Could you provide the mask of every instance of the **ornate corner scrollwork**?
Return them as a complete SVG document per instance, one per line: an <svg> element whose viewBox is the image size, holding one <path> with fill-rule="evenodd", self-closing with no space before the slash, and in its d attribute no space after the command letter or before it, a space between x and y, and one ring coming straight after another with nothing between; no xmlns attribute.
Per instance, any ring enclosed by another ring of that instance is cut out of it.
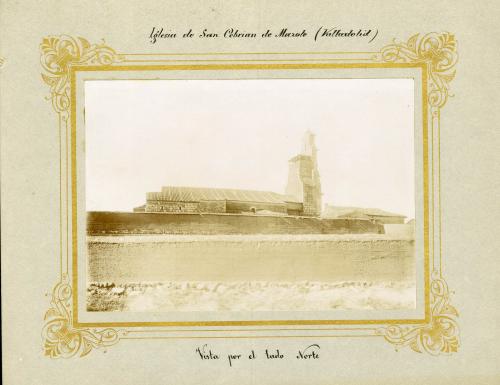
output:
<svg viewBox="0 0 500 385"><path fill-rule="evenodd" d="M450 304L448 287L445 281L439 276L439 272L434 271L430 287L431 303L431 308L430 321L425 324L414 326L409 326L391 325L377 330L377 335L383 335L386 340L395 346L397 351L400 347L409 346L413 350L420 353L425 352L432 355L447 354L457 352L460 345L460 341L459 328L457 323L458 311Z"/></svg>
<svg viewBox="0 0 500 385"><path fill-rule="evenodd" d="M51 100L54 109L64 121L69 117L71 104L70 91L70 70L73 65L98 65L107 66L124 60L124 56L118 54L111 48L103 44L90 44L85 38L62 35L44 38L40 46L43 81L50 86L50 95L47 99ZM90 353L91 349L106 347L117 343L121 335L127 332L109 328L103 329L82 328L74 327L71 306L72 291L66 274L52 291L51 306L44 316L45 323L42 334L45 355L52 358L67 358L78 355L82 357Z"/></svg>
<svg viewBox="0 0 500 385"><path fill-rule="evenodd" d="M86 328L76 328L73 326L71 306L70 301L72 294L71 286L66 281L60 281L54 288L52 292L51 307L46 313L44 318L45 324L42 332L42 336L44 340L44 351L45 355L51 358L69 358L78 354L82 357L90 353L93 348L100 348L110 346L116 344L120 338L120 332L114 329L108 328L102 330Z"/></svg>
<svg viewBox="0 0 500 385"><path fill-rule="evenodd" d="M458 60L457 43L453 34L446 32L445 33L416 34L409 38L407 42L396 41L382 48L380 52L373 57L374 61L396 63L424 64L426 68L427 78L422 80L427 84L428 93L427 102L432 111L432 117L439 117L439 109L445 105L450 95L449 84L454 78L456 72L454 68ZM391 325L383 327L377 330L377 334L381 335L398 349L404 346L408 346L416 352L426 352L433 355L456 353L460 345L459 327L457 322L458 312L450 303L449 297L449 290L439 271L433 271L431 275L430 290L430 311L428 323L414 325Z"/></svg>
<svg viewBox="0 0 500 385"><path fill-rule="evenodd" d="M123 55L117 54L114 50L103 43L99 44L90 44L86 39L79 37L64 36L44 38L40 46L41 54L41 64L44 71L42 74L43 81L50 86L51 95L50 98L54 108L57 113L67 113L70 106L69 79L71 65L108 65L125 60Z"/></svg>
<svg viewBox="0 0 500 385"><path fill-rule="evenodd" d="M458 60L457 47L457 43L453 34L447 32L443 33L429 33L424 35L416 34L409 38L406 43L394 40L392 44L383 47L380 54L375 56L374 60L380 60L385 62L406 63L426 63L428 71L429 88L428 102L430 106L440 108L444 106L450 96L449 91L449 84L453 79L456 72L454 68Z"/></svg>

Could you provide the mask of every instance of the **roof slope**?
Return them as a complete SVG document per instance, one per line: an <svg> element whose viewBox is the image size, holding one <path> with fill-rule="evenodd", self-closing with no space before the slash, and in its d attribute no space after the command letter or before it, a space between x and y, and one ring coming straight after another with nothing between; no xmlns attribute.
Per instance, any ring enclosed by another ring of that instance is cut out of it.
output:
<svg viewBox="0 0 500 385"><path fill-rule="evenodd" d="M215 188L185 187L171 186L164 186L160 192L147 193L147 199L183 202L194 202L206 200L211 201L218 201L222 200L233 201L241 201L283 204L286 202L297 202L297 200L290 196L268 191L246 190L237 189Z"/></svg>
<svg viewBox="0 0 500 385"><path fill-rule="evenodd" d="M400 217L405 217L405 215L388 212L377 208L370 208L350 207L334 206L326 205L323 216L332 218L343 217L347 216L360 218L370 216Z"/></svg>

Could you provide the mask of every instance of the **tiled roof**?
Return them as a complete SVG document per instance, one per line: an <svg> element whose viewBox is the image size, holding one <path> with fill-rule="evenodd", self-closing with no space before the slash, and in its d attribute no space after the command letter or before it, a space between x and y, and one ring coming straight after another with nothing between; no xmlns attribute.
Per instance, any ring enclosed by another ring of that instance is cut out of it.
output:
<svg viewBox="0 0 500 385"><path fill-rule="evenodd" d="M162 192L147 193L147 199L181 202L196 202L205 200L212 201L224 200L233 201L259 202L266 203L275 203L296 202L297 200L292 197L282 194L267 191L245 190L236 189L214 188L183 187L171 186L167 186L162 188Z"/></svg>
<svg viewBox="0 0 500 385"><path fill-rule="evenodd" d="M341 217L353 217L360 218L368 216L375 216L398 217L405 217L405 215L388 212L377 208L370 208L350 207L334 206L326 205L323 216L332 218Z"/></svg>

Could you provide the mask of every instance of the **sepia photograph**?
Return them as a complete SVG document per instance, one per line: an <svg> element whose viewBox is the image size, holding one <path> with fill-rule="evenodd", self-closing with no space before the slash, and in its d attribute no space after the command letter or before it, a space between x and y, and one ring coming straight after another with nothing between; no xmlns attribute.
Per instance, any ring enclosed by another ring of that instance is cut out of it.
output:
<svg viewBox="0 0 500 385"><path fill-rule="evenodd" d="M86 308L90 312L253 311L399 310L416 308L414 79L389 78L383 79L115 80L85 80L85 183L87 291Z"/></svg>

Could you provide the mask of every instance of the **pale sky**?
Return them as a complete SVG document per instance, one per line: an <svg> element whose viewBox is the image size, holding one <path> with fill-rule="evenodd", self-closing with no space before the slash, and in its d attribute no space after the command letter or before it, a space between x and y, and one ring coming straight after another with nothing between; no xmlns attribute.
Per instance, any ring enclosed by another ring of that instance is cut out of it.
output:
<svg viewBox="0 0 500 385"><path fill-rule="evenodd" d="M413 133L414 103L413 79L270 79L266 80L134 80L85 81L86 210L127 211L145 203L145 192L160 191L162 186L222 187L273 191L283 193L287 182L288 159L300 152L303 133L308 129L316 134L319 170L322 184L323 202L339 206L373 207L414 217L414 137Z"/></svg>

